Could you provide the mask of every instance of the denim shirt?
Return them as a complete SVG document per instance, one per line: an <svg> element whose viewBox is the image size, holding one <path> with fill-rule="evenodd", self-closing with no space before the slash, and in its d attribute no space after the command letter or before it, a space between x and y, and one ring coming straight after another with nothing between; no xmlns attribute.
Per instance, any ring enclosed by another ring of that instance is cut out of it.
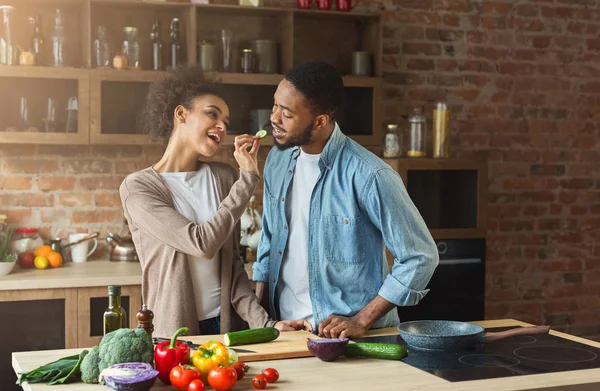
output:
<svg viewBox="0 0 600 391"><path fill-rule="evenodd" d="M312 302L315 326L333 314L350 317L356 314L378 295L398 306L414 306L428 293L426 287L438 263L438 252L434 241L424 221L410 198L398 173L378 157L343 134L337 124L319 160L320 174L311 196L309 216L308 255L309 292ZM253 266L253 280L268 282L271 316L278 317L278 299L276 295L282 260L288 239L288 230L285 205L300 147L281 150L274 146L268 155L264 172L263 228L256 261ZM372 329L399 325L398 313L395 308L373 324ZM394 264L390 273L385 253L386 246L394 256Z"/></svg>

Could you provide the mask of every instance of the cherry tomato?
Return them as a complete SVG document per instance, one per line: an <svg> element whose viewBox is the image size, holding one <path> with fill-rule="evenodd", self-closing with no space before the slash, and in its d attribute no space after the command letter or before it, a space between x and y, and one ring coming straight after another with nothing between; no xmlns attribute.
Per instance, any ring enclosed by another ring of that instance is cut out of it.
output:
<svg viewBox="0 0 600 391"><path fill-rule="evenodd" d="M226 391L230 390L234 386L237 381L237 374L236 370L231 367L224 368L220 367L215 369L210 370L208 377L208 382L211 387L218 391Z"/></svg>
<svg viewBox="0 0 600 391"><path fill-rule="evenodd" d="M279 377L279 374L277 370L273 368L268 368L264 370L263 369L262 375L264 376L268 383L273 383L277 381Z"/></svg>
<svg viewBox="0 0 600 391"><path fill-rule="evenodd" d="M249 367L245 363L241 362L237 362L231 367L234 368L236 370L237 374L237 380L241 380L244 376L247 371L248 371Z"/></svg>
<svg viewBox="0 0 600 391"><path fill-rule="evenodd" d="M205 386L202 380L198 379L192 380L189 385L187 391L203 391L205 390Z"/></svg>
<svg viewBox="0 0 600 391"><path fill-rule="evenodd" d="M198 370L192 366L186 365L178 365L173 367L169 375L169 379L172 385L177 389L181 391L187 391L189 385L193 380L202 378L202 374Z"/></svg>
<svg viewBox="0 0 600 391"><path fill-rule="evenodd" d="M252 382L253 386L257 389L264 389L266 386L267 385L267 381L263 375L256 375L252 380Z"/></svg>

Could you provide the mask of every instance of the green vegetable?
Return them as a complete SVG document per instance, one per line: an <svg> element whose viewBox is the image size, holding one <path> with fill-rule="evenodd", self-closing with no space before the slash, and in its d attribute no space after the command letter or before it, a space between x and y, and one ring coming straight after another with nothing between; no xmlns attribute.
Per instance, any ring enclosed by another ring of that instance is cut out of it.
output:
<svg viewBox="0 0 600 391"><path fill-rule="evenodd" d="M23 372L19 374L16 384L20 386L22 382L37 383L47 382L48 385L61 384L78 381L80 378L80 366L83 359L88 354L88 350L84 350L79 354L65 357L47 364L28 372Z"/></svg>
<svg viewBox="0 0 600 391"><path fill-rule="evenodd" d="M367 357L380 359L399 360L407 356L408 354L406 348L400 345L396 344L372 343L349 343L346 348L344 354L348 357L362 356Z"/></svg>
<svg viewBox="0 0 600 391"><path fill-rule="evenodd" d="M99 345L99 358L100 356L99 369L100 372L110 366L116 364L132 362L153 363L154 347L150 335L140 328L131 329L127 328L121 328L109 333L104 336Z"/></svg>
<svg viewBox="0 0 600 391"><path fill-rule="evenodd" d="M256 136L260 138L260 139L264 138L267 134L267 131L265 130L259 130L256 134Z"/></svg>
<svg viewBox="0 0 600 391"><path fill-rule="evenodd" d="M10 240L12 236L14 231L12 227L8 227L4 233L0 232L0 262L13 262L16 260L14 255L9 252L9 248Z"/></svg>
<svg viewBox="0 0 600 391"><path fill-rule="evenodd" d="M227 348L229 355L229 366L231 366L239 361L239 358L237 352L232 349L228 348Z"/></svg>
<svg viewBox="0 0 600 391"><path fill-rule="evenodd" d="M233 346L269 342L278 338L280 334L279 330L273 327L268 327L264 328L260 328L226 333L224 336L224 346Z"/></svg>
<svg viewBox="0 0 600 391"><path fill-rule="evenodd" d="M100 361L99 350L99 346L94 346L87 355L86 355L81 364L81 378L84 383L93 384L97 384L99 379L100 371L99 367Z"/></svg>

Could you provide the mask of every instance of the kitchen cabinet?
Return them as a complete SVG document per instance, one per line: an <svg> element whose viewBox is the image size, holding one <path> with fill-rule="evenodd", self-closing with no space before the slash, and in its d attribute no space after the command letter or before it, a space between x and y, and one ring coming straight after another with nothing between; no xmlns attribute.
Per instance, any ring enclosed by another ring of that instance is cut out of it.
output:
<svg viewBox="0 0 600 391"><path fill-rule="evenodd" d="M243 7L235 5L195 4L180 2L123 0L71 0L49 5L43 0L27 0L27 8L20 1L10 0L18 11L43 3L44 36L48 37L53 23L52 13L56 6L66 9L65 23L68 27L65 51L69 50L69 68L56 68L40 66L0 66L0 84L15 86L2 102L11 117L19 118L19 92L24 79L35 79L38 91L59 91L63 94L77 94L79 105L77 133L69 134L34 132L5 132L0 120L0 143L111 144L149 145L159 143L141 132L138 115L150 83L165 75L165 71L151 71L150 33L154 20L159 21L164 54L163 65L168 63L169 26L174 17L180 19L182 40L182 63L198 63L198 45L202 40L216 43L219 62L221 58L221 29L228 28L233 32L231 72L212 72L206 75L216 82L216 88L226 99L232 111L231 128L224 144L232 145L235 134L252 132L252 112L256 110L271 110L273 95L285 72L299 62L314 59L328 60L341 72L347 90L348 104L345 117L338 118L344 132L363 145L379 146L382 136L381 22L378 14L267 7ZM140 45L141 70L117 70L110 68L94 68L93 43L100 25L107 27L114 54L119 51L124 38L123 27L137 26ZM253 40L269 39L277 42L278 70L274 74L241 73L241 49L250 48ZM352 51L370 51L373 59L372 76L358 77L351 75ZM26 22L26 11L17 15L17 42L27 42L30 28ZM272 136L267 136L262 145L273 145ZM67 101L61 96L60 103Z"/></svg>

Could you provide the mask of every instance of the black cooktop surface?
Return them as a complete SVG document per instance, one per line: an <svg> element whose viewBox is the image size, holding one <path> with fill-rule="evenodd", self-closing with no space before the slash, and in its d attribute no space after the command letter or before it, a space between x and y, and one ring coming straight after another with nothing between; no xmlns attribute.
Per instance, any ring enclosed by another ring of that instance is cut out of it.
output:
<svg viewBox="0 0 600 391"><path fill-rule="evenodd" d="M535 336L521 336L487 344L479 345L469 350L450 352L426 352L408 348L409 354L402 362L452 382L466 381L513 376L596 368L600 368L600 349L587 345L552 335L537 335ZM397 343L407 346L400 336L373 337L355 339L356 342L370 342ZM503 331L513 327L485 329L492 332Z"/></svg>

